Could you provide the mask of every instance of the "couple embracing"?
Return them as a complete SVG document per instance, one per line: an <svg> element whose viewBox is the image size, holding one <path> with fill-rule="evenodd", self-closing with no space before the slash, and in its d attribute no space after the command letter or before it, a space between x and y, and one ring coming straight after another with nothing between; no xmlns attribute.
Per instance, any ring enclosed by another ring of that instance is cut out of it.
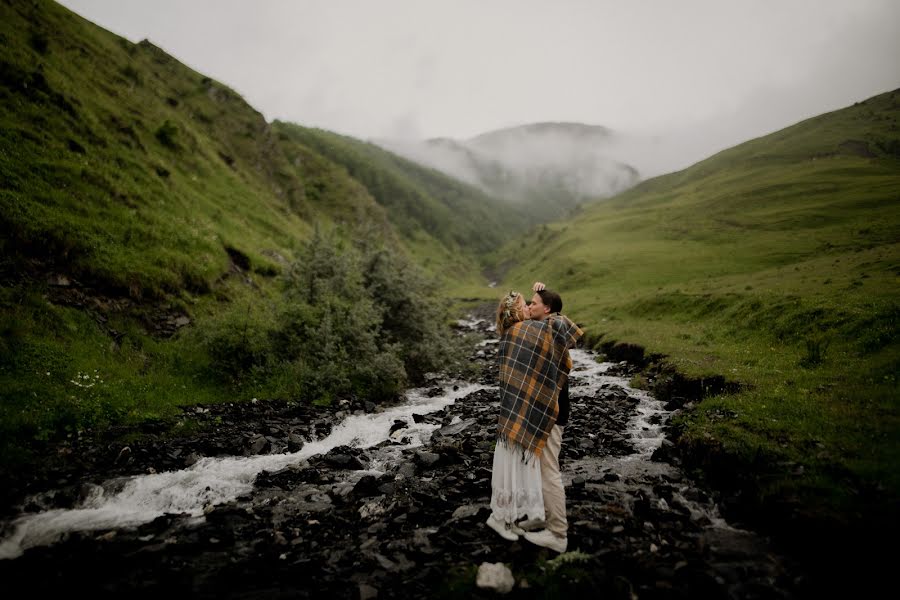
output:
<svg viewBox="0 0 900 600"><path fill-rule="evenodd" d="M500 301L497 316L497 332L500 337L499 354L500 410L492 474L491 514L486 523L506 540L515 541L521 536L537 545L565 553L567 545L567 525L564 492L558 462L563 428L568 417L568 375L572 365L568 352L584 332L563 314L561 297L538 282L533 285L534 294L529 304L520 293L512 291Z"/></svg>

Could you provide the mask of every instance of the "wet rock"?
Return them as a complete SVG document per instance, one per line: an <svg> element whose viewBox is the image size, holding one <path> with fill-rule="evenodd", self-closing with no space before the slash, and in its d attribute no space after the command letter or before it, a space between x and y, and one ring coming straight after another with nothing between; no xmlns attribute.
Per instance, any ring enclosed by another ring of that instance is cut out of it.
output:
<svg viewBox="0 0 900 600"><path fill-rule="evenodd" d="M360 453L358 449L354 449L347 446L339 446L334 448L322 457L322 461L329 466L340 469L355 470L363 470L365 466L359 457Z"/></svg>
<svg viewBox="0 0 900 600"><path fill-rule="evenodd" d="M379 494L378 487L378 481L376 477L372 475L363 475L352 489L352 494L363 497L370 496L374 496Z"/></svg>
<svg viewBox="0 0 900 600"><path fill-rule="evenodd" d="M471 426L477 423L477 419L472 418L463 420L457 423L445 426L435 431L432 435L438 439L455 435L465 430Z"/></svg>
<svg viewBox="0 0 900 600"><path fill-rule="evenodd" d="M415 452L415 459L418 464L426 468L429 468L435 466L441 458L439 454L426 451L420 450Z"/></svg>
<svg viewBox="0 0 900 600"><path fill-rule="evenodd" d="M403 462L398 469L398 474L399 474L407 478L415 477L417 469L415 464L411 462Z"/></svg>
<svg viewBox="0 0 900 600"><path fill-rule="evenodd" d="M476 584L479 588L491 590L503 594L509 593L512 590L515 583L512 573L508 567L502 563L493 563L483 562L479 567L476 579Z"/></svg>
<svg viewBox="0 0 900 600"><path fill-rule="evenodd" d="M359 507L358 511L359 515L362 520L370 520L382 516L385 512L385 508L381 502L381 498L374 500L366 503Z"/></svg>
<svg viewBox="0 0 900 600"><path fill-rule="evenodd" d="M663 439L661 445L651 454L651 460L658 462L671 462L676 456L676 448L674 443L667 439Z"/></svg>
<svg viewBox="0 0 900 600"><path fill-rule="evenodd" d="M683 407L687 401L686 398L679 396L672 396L665 405L666 410L670 411L674 411L679 409Z"/></svg>
<svg viewBox="0 0 900 600"><path fill-rule="evenodd" d="M302 449L305 444L305 440L300 435L293 433L289 433L287 437L287 450L290 452L297 452Z"/></svg>
<svg viewBox="0 0 900 600"><path fill-rule="evenodd" d="M359 600L375 600L378 596L378 590L375 588L367 584L362 583L358 585L359 596Z"/></svg>

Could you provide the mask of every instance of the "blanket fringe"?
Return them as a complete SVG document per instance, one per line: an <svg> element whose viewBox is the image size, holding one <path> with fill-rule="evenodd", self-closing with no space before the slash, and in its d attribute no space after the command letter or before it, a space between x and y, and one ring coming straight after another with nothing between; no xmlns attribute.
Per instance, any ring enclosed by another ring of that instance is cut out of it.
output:
<svg viewBox="0 0 900 600"><path fill-rule="evenodd" d="M526 465L531 466L533 462L539 459L539 453L525 448L519 444L510 441L508 437L498 434L496 444L503 447L512 454L523 461Z"/></svg>

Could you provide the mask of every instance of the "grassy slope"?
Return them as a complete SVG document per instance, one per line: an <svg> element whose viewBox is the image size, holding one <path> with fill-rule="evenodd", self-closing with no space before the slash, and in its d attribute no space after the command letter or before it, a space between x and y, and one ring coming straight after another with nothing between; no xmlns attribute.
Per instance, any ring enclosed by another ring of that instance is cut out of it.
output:
<svg viewBox="0 0 900 600"><path fill-rule="evenodd" d="M287 255L296 239L304 237L310 227L299 215L306 207L296 180L292 188L275 192L281 165L267 143L267 127L262 117L227 88L185 68L150 44L133 44L111 35L53 5L16 3L15 8L3 4L3 51L2 151L0 165L4 183L0 198L7 252L12 240L25 255L45 255L74 275L154 297L194 286L202 289L229 266L225 245L245 252L257 266L272 266L262 252L265 248ZM170 134L155 135L168 122Z"/></svg>
<svg viewBox="0 0 900 600"><path fill-rule="evenodd" d="M458 249L466 253L482 254L495 250L504 242L524 229L527 221L526 216L475 188L436 171L404 159L372 144L319 129L305 128L294 124L278 122L274 125L280 134L318 152L344 167L351 176L365 185L375 199L386 209L392 224L407 239L412 241L422 262L428 263L436 252L447 249Z"/></svg>
<svg viewBox="0 0 900 600"><path fill-rule="evenodd" d="M180 404L230 398L226 389L216 381L198 381L192 366L203 360L196 347L179 339L163 340L150 335L141 317L156 309L186 314L200 325L219 311L219 302L269 304L276 298L273 276L307 234L315 217L326 220L338 210L321 210L305 196L305 182L283 155L262 116L226 87L190 70L148 43L134 44L99 29L51 2L0 4L0 72L2 76L0 111L0 225L3 249L0 326L0 381L4 443L71 434L87 426L167 416ZM360 185L345 177L328 179L328 190L375 222L386 222L382 211ZM48 302L47 273L63 273L88 287L85 308ZM230 260L227 248L244 255L256 288L236 285L228 277ZM327 173L327 161L312 156L309 164Z"/></svg>
<svg viewBox="0 0 900 600"><path fill-rule="evenodd" d="M156 296L213 280L229 265L225 245L242 251L262 270L278 269L270 254L287 255L316 218L346 221L351 212L356 223L375 221L382 230L386 215L397 235L411 250L426 252L438 274L450 262L461 272L469 269L475 251L494 248L520 227L522 219L506 217L504 208L477 190L357 140L280 123L270 128L261 115L225 86L187 68L147 42L133 44L84 21L58 5L40 2L3 7L2 54L2 149L0 168L4 178L0 227L27 254L64 255L75 273Z"/></svg>
<svg viewBox="0 0 900 600"><path fill-rule="evenodd" d="M502 256L528 255L505 279L520 286L537 278L560 290L567 302L567 312L585 324L593 340L631 342L663 355L682 373L694 378L717 374L745 385L745 391L709 397L683 418L685 444L708 445L718 440L725 450L750 464L761 456L785 463L786 470L764 482L760 495L794 496L843 512L879 490L900 496L900 345L896 336L900 312L900 92L894 91L738 146L680 172L650 180L611 200L586 208L578 218L546 227L503 252Z"/></svg>
<svg viewBox="0 0 900 600"><path fill-rule="evenodd" d="M239 314L250 323L268 318L280 301L278 275L317 223L415 255L427 247L433 273L464 280L479 270L470 254L419 229L409 236L391 224L389 212L344 167L267 124L261 115L225 86L185 67L148 42L134 44L99 28L50 1L0 3L0 289L0 422L3 442L62 436L88 426L176 415L177 405L254 396L253 390L234 391L221 382L197 377L205 359L192 335L160 339L146 327L155 314L187 315L193 322L185 331L221 325L222 314ZM58 273L76 281L62 303L45 278ZM234 263L243 267L239 277L234 275Z"/></svg>

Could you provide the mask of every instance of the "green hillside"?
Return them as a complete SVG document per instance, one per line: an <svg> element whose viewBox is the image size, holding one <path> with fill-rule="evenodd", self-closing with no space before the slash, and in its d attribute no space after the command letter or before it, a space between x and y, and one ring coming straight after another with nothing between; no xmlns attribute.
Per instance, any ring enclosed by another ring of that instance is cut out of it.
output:
<svg viewBox="0 0 900 600"><path fill-rule="evenodd" d="M344 167L352 177L363 184L379 204L385 207L390 221L406 240L436 239L446 247L458 247L470 253L482 254L495 250L511 237L525 228L528 216L519 211L513 211L509 205L488 196L476 188L391 153L375 145L319 129L306 128L290 123L276 122L274 126L279 134L319 153Z"/></svg>
<svg viewBox="0 0 900 600"><path fill-rule="evenodd" d="M650 180L608 201L592 205L571 220L535 229L528 238L510 245L500 256L514 266L504 280L515 287L539 278L564 295L568 313L584 324L593 343L610 351L613 342L639 344L656 364L643 379L663 395L679 377L710 382L718 375L743 387L742 392L713 394L681 418L681 447L709 470L721 465L723 478L756 478L758 500L796 498L840 512L870 503L885 509L887 497L900 498L900 345L897 337L900 303L900 91L893 91L729 149L685 170Z"/></svg>
<svg viewBox="0 0 900 600"><path fill-rule="evenodd" d="M0 3L0 404L3 463L25 455L33 444L115 424L173 418L182 404L269 396L324 403L338 396L386 397L450 359L439 329L447 320L437 293L441 287L481 281L476 251L501 244L516 228L493 227L505 214L505 206L437 174L425 174L382 151L358 161L357 142L343 138L325 151L314 147L331 136L280 123L272 125L230 88L188 68L147 41L136 44L107 32L51 1ZM387 307L405 305L416 326L393 319ZM351 349L366 355L362 360L345 360Z"/></svg>
<svg viewBox="0 0 900 600"><path fill-rule="evenodd" d="M272 255L287 255L297 240L308 236L310 223L317 219L344 219L356 210L358 223L399 223L394 229L414 247L430 246L440 272L447 261L457 261L468 270L473 239L495 244L515 227L466 232L459 222L496 223L502 213L481 193L473 203L461 184L443 178L448 197L433 199L437 186L403 196L378 184L395 176L374 166L355 180L339 167L355 160L334 150L327 157L291 142L290 126L271 128L260 114L227 87L185 67L147 41L136 45L102 30L58 6L41 2L3 6L3 52L0 62L4 99L1 115L3 147L11 150L0 157L3 179L1 224L5 238L26 255L65 256L73 274L152 296L189 287L203 289L229 267L227 247L246 254L254 268L267 272L279 269ZM392 159L380 150L382 164ZM459 262L459 247L469 257Z"/></svg>

